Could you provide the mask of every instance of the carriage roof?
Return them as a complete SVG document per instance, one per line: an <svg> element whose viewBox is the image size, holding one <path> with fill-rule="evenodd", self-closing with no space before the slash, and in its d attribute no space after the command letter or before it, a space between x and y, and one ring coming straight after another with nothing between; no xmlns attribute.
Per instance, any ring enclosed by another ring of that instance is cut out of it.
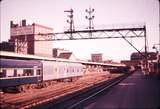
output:
<svg viewBox="0 0 160 109"><path fill-rule="evenodd" d="M36 60L37 61L33 60L17 60L13 59L15 60L11 59L0 59L0 68L36 68L34 67L40 68L41 66L41 62Z"/></svg>

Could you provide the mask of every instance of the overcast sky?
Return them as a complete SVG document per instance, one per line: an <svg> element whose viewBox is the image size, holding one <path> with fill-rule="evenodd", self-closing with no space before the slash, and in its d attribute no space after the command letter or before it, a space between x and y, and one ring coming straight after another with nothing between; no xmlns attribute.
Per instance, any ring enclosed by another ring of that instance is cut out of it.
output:
<svg viewBox="0 0 160 109"><path fill-rule="evenodd" d="M99 25L118 24L125 24L142 23L146 23L147 31L147 36L148 40L149 50L153 51L152 48L153 44L159 43L159 0L2 0L0 6L0 28L1 26L0 33L1 41L7 41L10 37L10 20L12 20L16 23L19 23L22 19L26 19L28 23L32 24L34 22L43 25L51 27L54 29L54 32L62 32L67 24L66 22L67 18L67 14L63 12L68 9L73 8L74 12L74 21L75 27L80 26L85 28L86 27L81 25L88 25L88 21L85 18L86 14L85 9L91 7L95 9L94 16L95 16L94 23L95 27L97 26L102 27ZM97 40L91 40L69 41L59 41L53 42L53 47L56 47L68 49L74 53L77 58L89 59L91 53L103 53L103 57L106 59L120 60L125 59L129 59L132 52L137 52L123 39L99 39ZM135 39L129 39L136 48L143 51L144 45L144 38L137 38Z"/></svg>

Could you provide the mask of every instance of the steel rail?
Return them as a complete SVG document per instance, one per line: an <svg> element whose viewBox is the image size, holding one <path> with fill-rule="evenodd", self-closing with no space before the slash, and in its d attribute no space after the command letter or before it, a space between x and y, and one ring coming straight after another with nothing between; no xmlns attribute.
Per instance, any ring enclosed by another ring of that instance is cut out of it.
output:
<svg viewBox="0 0 160 109"><path fill-rule="evenodd" d="M85 103L85 102L99 94L105 91L106 90L107 90L114 86L129 76L132 73L127 73L129 74L125 74L115 78L108 81L105 81L101 83L95 85L88 88L71 94L61 98L58 100L53 102L51 101L47 103L38 105L32 108L38 109L40 108L51 109L49 108L56 109L73 109L80 108L77 106L81 106L81 104Z"/></svg>
<svg viewBox="0 0 160 109"><path fill-rule="evenodd" d="M99 94L108 89L114 86L123 80L125 78L122 78L118 79L118 80L103 88L97 92L96 92L84 99L79 101L79 102L76 103L70 106L68 109L73 109L77 106L86 101L92 98L93 97L94 97Z"/></svg>

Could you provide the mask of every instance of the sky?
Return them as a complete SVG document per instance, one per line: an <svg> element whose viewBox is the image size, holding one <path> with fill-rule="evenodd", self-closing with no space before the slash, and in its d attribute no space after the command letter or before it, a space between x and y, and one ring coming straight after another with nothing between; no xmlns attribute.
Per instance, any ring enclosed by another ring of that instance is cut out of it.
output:
<svg viewBox="0 0 160 109"><path fill-rule="evenodd" d="M92 13L95 17L93 21L95 26L100 28L104 25L110 25L115 24L113 25L128 24L134 24L145 23L146 25L148 48L149 51L156 51L152 49L152 45L160 43L159 40L160 37L159 32L159 1L157 0L1 0L0 5L0 41L7 41L10 37L10 22L12 19L15 23L19 23L22 19L26 19L28 24L32 24L33 22L53 28L55 32L63 32L65 27L69 24L66 23L67 18L67 14L63 10L68 10L72 8L74 11L74 23L75 27L79 27L86 28L88 24L88 20L85 19L85 16L88 14L84 11L90 7L96 10ZM64 48L69 50L73 52L76 57L82 59L90 59L90 53L103 53L103 59L111 59L115 61L126 60L130 59L131 52L136 52L136 50L131 47L124 39L97 39L93 40L59 41L53 41L53 48ZM127 39L138 49L144 51L144 38L135 38L133 39Z"/></svg>

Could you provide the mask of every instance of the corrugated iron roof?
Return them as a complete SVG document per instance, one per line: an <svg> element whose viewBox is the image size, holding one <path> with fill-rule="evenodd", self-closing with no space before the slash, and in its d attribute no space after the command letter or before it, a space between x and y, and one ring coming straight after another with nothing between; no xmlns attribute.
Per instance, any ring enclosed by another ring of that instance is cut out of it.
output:
<svg viewBox="0 0 160 109"><path fill-rule="evenodd" d="M121 63L117 64L113 63L115 64L111 63L105 63L91 62L86 61L82 60L73 60L67 59L53 58L44 57L40 56L32 55L24 54L20 54L12 52L10 52L0 51L0 57L17 58L15 59L30 59L34 60L32 59L37 60L45 60L52 61L67 62L79 63L86 64L97 65L110 66L116 66L114 67L118 66L116 67L122 66L126 66L126 65Z"/></svg>

